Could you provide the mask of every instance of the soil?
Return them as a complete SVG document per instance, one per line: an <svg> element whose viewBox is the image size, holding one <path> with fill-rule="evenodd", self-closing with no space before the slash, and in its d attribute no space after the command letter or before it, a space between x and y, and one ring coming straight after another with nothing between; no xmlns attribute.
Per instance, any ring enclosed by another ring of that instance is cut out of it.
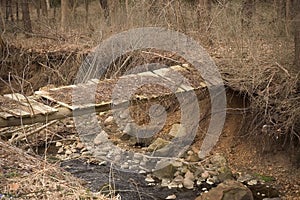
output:
<svg viewBox="0 0 300 200"><path fill-rule="evenodd" d="M243 113L238 110L245 107L248 104L239 95L228 92L228 113L224 130L217 145L212 153L223 153L228 160L230 166L234 173L248 173L263 177L272 177L267 182L280 192L283 199L298 199L300 188L299 189L300 171L290 158L289 153L277 147L272 151L263 150L263 144L254 139L251 139L245 135L242 129L242 119L245 119ZM104 165L88 163L83 160L71 160L60 163L64 169L72 173L76 177L81 178L85 181L84 185L92 191L100 191L106 194L108 193L119 194L126 199L163 199L170 195L175 194L178 199L184 200L193 199L200 194L200 187L193 190L181 189L173 189L163 188L159 186L149 186L145 181L145 175L121 171L116 169L108 163ZM77 137L67 118L64 123L69 125L61 125L61 131L53 130L59 138L70 134ZM169 130L172 124L178 123L179 115L178 110L169 111L167 124L164 128L165 132ZM190 148L198 150L201 144L202 134L205 131L206 121L205 119L199 128L199 132L194 144ZM146 119L145 112L137 116L141 123L145 123ZM6 150L1 153L1 157L9 158L10 156ZM135 107L133 110L145 110L145 104L139 108ZM132 146L130 149L135 151L142 146ZM209 106L208 103L202 102L203 106ZM113 185L109 190L109 184ZM56 151L51 152L55 155ZM171 101L168 105L172 105ZM163 137L163 133L159 136ZM260 198L254 198L259 200Z"/></svg>
<svg viewBox="0 0 300 200"><path fill-rule="evenodd" d="M284 146L278 145L278 141L270 139L269 137L264 136L260 133L258 133L256 138L247 134L242 128L241 125L242 120L249 120L246 118L242 119L240 114L232 114L228 113L225 125L224 130L213 152L214 153L218 152L223 153L228 160L230 166L234 172L244 172L265 177L271 177L270 183L279 190L284 200L285 199L291 199L295 200L300 199L300 169L294 156L299 156L299 152L294 151ZM244 103L243 99L239 98L228 98L230 101L231 107L241 107Z"/></svg>

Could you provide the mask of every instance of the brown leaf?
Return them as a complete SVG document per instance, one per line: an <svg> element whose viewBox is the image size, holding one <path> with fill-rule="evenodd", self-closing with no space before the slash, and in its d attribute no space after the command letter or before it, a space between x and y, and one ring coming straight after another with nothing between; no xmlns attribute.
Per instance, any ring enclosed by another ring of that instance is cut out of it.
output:
<svg viewBox="0 0 300 200"><path fill-rule="evenodd" d="M17 183L11 183L13 184L9 184L9 187L11 191L17 191L19 189L20 185Z"/></svg>

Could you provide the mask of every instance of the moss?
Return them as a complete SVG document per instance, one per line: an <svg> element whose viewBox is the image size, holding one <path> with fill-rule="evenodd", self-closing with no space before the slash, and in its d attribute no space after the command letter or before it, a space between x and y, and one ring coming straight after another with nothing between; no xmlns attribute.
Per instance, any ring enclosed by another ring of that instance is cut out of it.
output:
<svg viewBox="0 0 300 200"><path fill-rule="evenodd" d="M271 176L264 175L260 174L255 174L256 177L265 182L270 182L275 181L275 178Z"/></svg>

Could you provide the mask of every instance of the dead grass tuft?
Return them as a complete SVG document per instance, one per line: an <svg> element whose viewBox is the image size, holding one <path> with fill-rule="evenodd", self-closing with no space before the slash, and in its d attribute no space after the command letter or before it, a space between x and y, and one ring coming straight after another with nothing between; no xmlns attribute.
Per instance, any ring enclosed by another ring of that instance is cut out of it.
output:
<svg viewBox="0 0 300 200"><path fill-rule="evenodd" d="M93 193L85 189L82 181L74 177L54 164L50 164L45 161L29 155L18 148L9 145L0 140L0 153L1 157L0 164L0 186L1 196L5 199L13 198L22 199L68 199L72 200L77 199L100 199L106 200L107 198L98 193Z"/></svg>

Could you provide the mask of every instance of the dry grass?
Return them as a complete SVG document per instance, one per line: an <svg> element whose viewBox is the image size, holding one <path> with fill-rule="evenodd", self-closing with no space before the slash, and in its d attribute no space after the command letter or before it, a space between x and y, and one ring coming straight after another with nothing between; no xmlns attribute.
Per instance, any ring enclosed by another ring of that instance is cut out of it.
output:
<svg viewBox="0 0 300 200"><path fill-rule="evenodd" d="M36 55L32 57L26 57L28 69L42 68L42 72L48 77L26 78L22 85L34 84L36 81L44 84L64 84L72 82L78 67L89 49L97 45L103 40L114 34L131 28L149 26L160 26L183 32L197 40L205 47L216 62L228 86L246 93L250 98L254 119L250 125L251 133L262 129L263 125L270 127L267 135L278 137L278 135L287 135L291 138L299 138L299 99L296 95L299 90L299 72L293 70L294 48L291 23L284 26L281 21L276 21L276 12L271 3L258 3L252 23L252 27L248 30L242 30L241 23L241 3L233 1L218 1L213 6L209 21L204 21L208 18L203 14L202 18L198 18L197 8L186 1L149 1L131 1L128 7L115 1L110 1L110 24L107 24L103 16L103 11L98 4L98 1L92 1L90 5L89 21L85 24L85 13L84 6L77 7L68 32L59 32L59 9L54 19L52 14L53 8L49 13L50 19L36 19L35 12L32 12L33 24L35 29L36 37L26 38L17 32L13 32L19 40L13 40L10 34L5 35L6 40L17 46L21 44L28 49L44 56L40 57ZM132 68L136 65L158 60L146 58L142 52L133 53L117 59L108 72L107 76L116 75L113 71L120 72ZM53 54L49 57L46 49L57 52L57 55ZM12 73L18 79L23 79L22 74ZM40 59L39 61L43 65L36 66L36 59ZM7 62L8 69L13 68L12 63ZM36 89L39 84L31 87ZM16 68L11 71L21 71ZM75 55L80 55L78 60ZM43 66L49 66L48 70ZM58 56L61 51L62 56ZM19 83L16 87L21 87ZM8 28L7 32L12 31ZM47 36L48 38L38 36Z"/></svg>
<svg viewBox="0 0 300 200"><path fill-rule="evenodd" d="M197 17L197 9L183 0L177 1L141 1L133 0L127 9L114 1L110 1L111 13L110 26L105 22L102 11L97 1L92 1L90 7L89 22L85 24L85 13L83 5L77 8L68 32L59 32L59 10L54 19L51 13L49 19L38 20L33 11L32 14L33 27L36 34L31 38L26 38L15 25L8 27L3 35L9 45L13 45L19 50L21 45L27 51L21 51L23 59L18 59L20 51L9 51L10 55L1 60L1 65L5 66L5 71L1 66L0 71L2 77L7 81L7 73L16 78L14 87L16 91L25 90L31 90L40 86L37 82L44 84L54 84L58 85L72 82L77 69L87 52L102 41L112 35L131 28L149 26L161 26L182 32L196 39L200 44L206 48L215 61L225 81L226 85L244 94L251 101L250 117L251 121L247 120L246 131L249 137L261 135L274 139L277 143L286 144L293 142L299 147L300 131L299 71L293 70L294 48L291 24L285 27L281 22L276 21L276 14L270 3L258 3L253 20L253 25L251 29L243 31L241 25L241 1L218 1L214 4L209 22ZM42 166L36 172L33 179L24 178L24 187L20 187L23 194L38 195L48 195L46 191L56 191L61 188L69 193L79 195L78 191L84 191L81 186L72 182L73 178L68 177L69 183L63 182L61 174L49 165L46 170ZM107 76L119 75L139 63L156 61L155 56L147 57L141 52L135 52L118 59L113 65ZM59 174L58 178L49 178L56 184L49 184L42 179L52 173ZM33 76L21 76L24 69L31 69L39 79L32 78ZM129 62L124 69L120 68L130 55ZM41 192L40 187L48 184L48 188ZM36 62L37 58L49 69L44 67ZM25 188L26 182L36 188ZM5 192L10 194L9 187L5 187ZM76 186L82 189L75 191ZM121 72L117 75L114 71ZM52 54L48 51L57 53Z"/></svg>
<svg viewBox="0 0 300 200"><path fill-rule="evenodd" d="M100 199L104 200L109 199L100 194L87 191L84 187L82 181L74 177L70 174L64 171L54 164L50 164L45 161L32 156L25 153L21 150L17 148L0 141L0 191L0 196L6 199L12 198L23 199L68 199L72 200L77 199L83 200L84 199Z"/></svg>
<svg viewBox="0 0 300 200"><path fill-rule="evenodd" d="M299 90L299 73L293 69L293 57L294 49L291 22L285 26L281 21L276 20L276 12L271 3L258 3L252 23L252 27L248 30L242 30L241 23L241 3L233 1L218 1L214 4L209 21L204 21L208 18L203 14L202 18L198 17L197 8L186 1L149 1L131 1L128 7L115 1L110 2L110 24L107 24L103 16L103 11L98 4L98 1L92 1L90 5L89 21L85 24L85 13L84 6L77 7L68 32L59 32L59 10L57 10L58 15L52 16L53 8L49 13L50 19L37 19L34 12L32 12L33 25L36 35L31 38L26 38L8 26L7 33L11 31L16 35L18 40L13 40L10 33L4 36L11 43L21 44L28 49L45 54L45 49L55 49L58 53L62 51L64 56L57 56L50 60L48 56L41 59L42 66L49 66L49 69L43 69L48 77L48 81L42 81L31 79L30 82L38 82L60 84L65 84L72 81L71 77L75 75L76 69L72 65L78 66L82 57L78 60L74 59L74 55L91 48L109 36L131 28L149 26L160 26L183 32L199 41L209 52L215 60L227 84L231 87L247 93L250 98L251 103L256 120L251 125L252 129L258 126L260 130L264 124L272 129L268 134L275 135L288 133L290 137L299 137L299 124L295 123L299 120L299 99L295 96ZM141 54L132 55L119 59L112 69L116 71L125 70L119 68L128 57L131 56L130 62L127 69L139 63ZM25 63L29 68L35 65L34 61L38 58L35 56ZM71 76L60 69L71 69ZM17 79L23 79L22 74L14 74ZM71 57L67 52L75 53ZM8 67L11 63L5 63ZM25 80L24 85L29 84ZM13 26L20 27L18 24Z"/></svg>

